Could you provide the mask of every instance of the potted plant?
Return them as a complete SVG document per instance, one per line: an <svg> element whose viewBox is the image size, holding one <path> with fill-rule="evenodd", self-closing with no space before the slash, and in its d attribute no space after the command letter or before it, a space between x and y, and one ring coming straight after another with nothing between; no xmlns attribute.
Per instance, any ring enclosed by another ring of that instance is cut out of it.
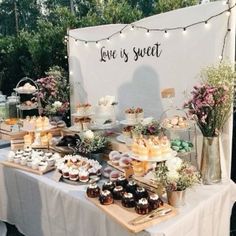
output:
<svg viewBox="0 0 236 236"><path fill-rule="evenodd" d="M156 168L155 170L155 174L156 180L158 184L160 183L166 190L169 204L175 207L178 207L184 205L185 201L185 193L186 189L193 186L194 184L199 183L200 179L200 175L196 168L185 161L182 161L179 157L175 157L163 162L159 163Z"/></svg>
<svg viewBox="0 0 236 236"><path fill-rule="evenodd" d="M81 135L81 140L78 141L76 147L77 152L83 155L85 155L91 158L91 159L95 159L100 162L102 162L102 155L104 150L107 146L108 142L107 138L102 135L99 133L94 132L90 130L88 130Z"/></svg>

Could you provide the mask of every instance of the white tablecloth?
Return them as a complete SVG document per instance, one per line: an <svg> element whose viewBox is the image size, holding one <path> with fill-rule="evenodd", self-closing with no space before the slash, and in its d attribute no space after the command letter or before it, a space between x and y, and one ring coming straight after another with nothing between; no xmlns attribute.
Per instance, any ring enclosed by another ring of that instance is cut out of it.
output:
<svg viewBox="0 0 236 236"><path fill-rule="evenodd" d="M86 186L73 186L62 182L56 183L51 179L52 173L40 176L14 169L4 167L0 165L0 220L15 224L22 233L28 236L70 236L74 235L87 236L120 236L133 235L124 228L87 200L85 194ZM226 183L209 186L198 186L187 191L186 205L179 210L179 214L175 217L158 225L152 227L136 235L168 236L172 236L176 235L181 236L225 236L229 235L230 216L233 203L236 199L236 186L231 180ZM3 159L6 151L0 149L0 159Z"/></svg>

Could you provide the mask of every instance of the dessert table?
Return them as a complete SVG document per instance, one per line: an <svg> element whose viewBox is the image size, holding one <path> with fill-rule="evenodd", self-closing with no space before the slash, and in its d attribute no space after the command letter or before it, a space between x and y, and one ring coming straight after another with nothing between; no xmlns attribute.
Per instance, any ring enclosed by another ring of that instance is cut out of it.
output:
<svg viewBox="0 0 236 236"><path fill-rule="evenodd" d="M105 236L115 236L136 235L129 232L90 202L86 199L86 185L78 186L71 185L61 182L55 182L52 178L53 172L40 176L19 170L5 167L0 164L0 220L8 222L16 225L20 232L27 236L60 236L81 235L92 236L96 235ZM236 197L236 185L231 181L223 183L209 186L205 185L196 187L187 191L186 202L185 206L179 209L179 215L159 224L151 227L137 234L139 236L143 235L160 236L173 236L177 234L180 236L188 235L195 236L203 236L229 235L231 210ZM6 157L7 149L0 149L0 161Z"/></svg>

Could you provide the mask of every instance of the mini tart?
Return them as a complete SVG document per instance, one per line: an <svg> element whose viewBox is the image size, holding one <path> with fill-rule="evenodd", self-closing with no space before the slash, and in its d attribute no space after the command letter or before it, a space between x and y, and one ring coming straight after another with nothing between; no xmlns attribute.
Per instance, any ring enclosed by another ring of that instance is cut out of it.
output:
<svg viewBox="0 0 236 236"><path fill-rule="evenodd" d="M140 198L136 204L135 210L136 212L137 213L141 215L144 215L149 213L149 204L147 199L145 198L141 198L141 200Z"/></svg>
<svg viewBox="0 0 236 236"><path fill-rule="evenodd" d="M116 186L113 190L113 196L115 200L121 200L124 193L124 188L121 186Z"/></svg>
<svg viewBox="0 0 236 236"><path fill-rule="evenodd" d="M157 194L151 194L148 199L150 208L150 210L154 210L162 206L163 206L163 202L159 197Z"/></svg>
<svg viewBox="0 0 236 236"><path fill-rule="evenodd" d="M116 182L117 187L118 186L122 186L124 189L128 183L128 180L124 177L126 176L119 176Z"/></svg>
<svg viewBox="0 0 236 236"><path fill-rule="evenodd" d="M104 190L103 192L102 190L99 196L99 200L102 205L109 205L113 203L114 202L112 194L109 190Z"/></svg>
<svg viewBox="0 0 236 236"><path fill-rule="evenodd" d="M123 195L121 203L123 204L121 205L127 208L131 208L135 207L135 201L134 197L132 193L128 193L126 191Z"/></svg>
<svg viewBox="0 0 236 236"><path fill-rule="evenodd" d="M86 192L88 197L91 198L95 198L99 197L100 193L100 189L97 185L96 183L92 183L94 184L90 184L88 187Z"/></svg>
<svg viewBox="0 0 236 236"><path fill-rule="evenodd" d="M137 183L135 181L131 180L132 181L129 181L126 187L126 192L129 192L132 193L134 196L135 192L135 191L137 187Z"/></svg>
<svg viewBox="0 0 236 236"><path fill-rule="evenodd" d="M102 187L103 192L105 190L109 190L110 192L114 192L113 191L115 187L115 185L112 181L108 181L104 183Z"/></svg>
<svg viewBox="0 0 236 236"><path fill-rule="evenodd" d="M136 201L137 201L142 198L148 198L148 193L146 189L142 187L137 187L135 191L135 197Z"/></svg>

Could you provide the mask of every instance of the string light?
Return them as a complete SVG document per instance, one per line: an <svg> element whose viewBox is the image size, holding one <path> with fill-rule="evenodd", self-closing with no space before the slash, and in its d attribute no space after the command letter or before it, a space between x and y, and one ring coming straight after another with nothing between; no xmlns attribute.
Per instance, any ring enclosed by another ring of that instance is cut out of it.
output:
<svg viewBox="0 0 236 236"><path fill-rule="evenodd" d="M226 10L226 15L229 16L230 16L231 12L229 9L227 12Z"/></svg>
<svg viewBox="0 0 236 236"><path fill-rule="evenodd" d="M149 35L151 30L152 31L159 32L164 32L164 35L166 38L169 37L169 31L180 30L182 29L183 36L187 33L187 28L189 28L200 24L204 24L206 29L207 28L208 28L212 25L208 22L212 19L222 15L222 14L226 14L228 17L226 35L225 33L223 45L219 58L222 62L226 43L226 39L228 34L231 31L230 26L230 21L231 9L235 8L236 6L236 2L234 5L230 6L229 1L223 1L224 5L228 4L228 8L216 14L211 16L208 18L204 20L193 23L185 26L186 27L180 26L169 28L149 28L132 24L128 24L124 26L119 31L115 32L108 36L104 38L102 38L95 40L87 40L79 38L75 38L75 37L70 35L66 35L64 38L64 42L66 43L70 40L68 40L69 37L73 39L74 39L75 43L78 43L78 41L83 42L86 47L90 43L96 43L97 46L99 46L99 42L104 41L105 41L109 42L111 38L115 37L116 35L120 34L121 37L124 37L126 35L122 32L128 28L131 30L138 29L145 30L147 35ZM67 59L67 56L65 56L65 59Z"/></svg>
<svg viewBox="0 0 236 236"><path fill-rule="evenodd" d="M167 39L169 36L169 32L166 30L165 29L164 35Z"/></svg>

